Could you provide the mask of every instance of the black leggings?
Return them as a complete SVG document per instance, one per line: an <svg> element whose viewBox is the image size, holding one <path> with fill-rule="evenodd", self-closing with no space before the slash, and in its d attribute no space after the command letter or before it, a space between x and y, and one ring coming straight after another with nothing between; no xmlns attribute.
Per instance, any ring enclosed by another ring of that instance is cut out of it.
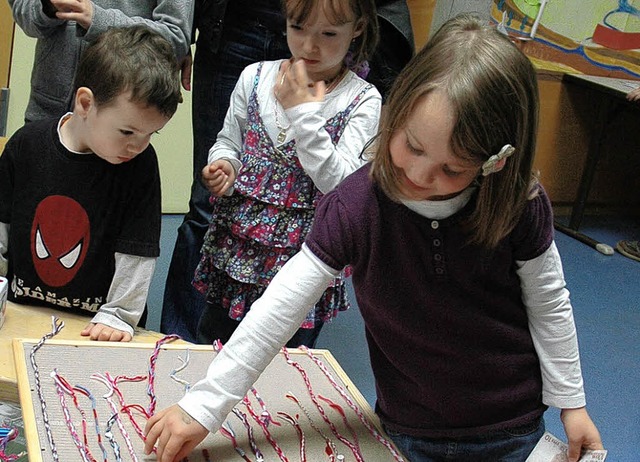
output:
<svg viewBox="0 0 640 462"><path fill-rule="evenodd" d="M229 317L228 310L218 306L207 303L198 323L196 343L201 344L212 344L214 340L218 339L224 344L228 341L240 322ZM285 345L289 348L295 348L301 345L304 345L310 348L314 348L324 323L320 323L311 329L299 329Z"/></svg>

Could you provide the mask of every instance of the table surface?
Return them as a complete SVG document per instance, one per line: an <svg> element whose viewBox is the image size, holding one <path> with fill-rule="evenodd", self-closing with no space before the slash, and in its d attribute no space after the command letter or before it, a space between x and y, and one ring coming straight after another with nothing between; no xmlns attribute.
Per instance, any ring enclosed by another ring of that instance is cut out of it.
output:
<svg viewBox="0 0 640 462"><path fill-rule="evenodd" d="M640 81L636 80L616 78L598 76L582 74L572 74L568 73L563 76L566 80L587 85L602 91L626 98L626 94L640 86Z"/></svg>
<svg viewBox="0 0 640 462"><path fill-rule="evenodd" d="M37 367L43 384L36 386L30 354L37 340L17 340L13 342L24 425L30 462L52 462L51 444L46 441L41 402L49 403L46 407L51 430L60 461L80 461L77 449L65 425L54 424L65 420L63 407L56 403L59 399L56 389L48 378L53 370L70 383L82 385L95 396L103 395L105 383L93 380L95 371L110 376L132 377L150 370L150 358L154 355L153 369L154 387L152 393L157 399L153 409L162 409L179 400L184 394L183 384L193 383L205 375L213 355L212 346L166 342L158 355L154 354L155 344L58 340L57 335L38 349ZM307 459L312 462L326 460L327 441L322 429L331 434L325 424L332 421L346 439L351 440L362 453L360 460L386 462L397 460L375 435L371 428L384 435L376 415L328 350L311 350L289 349L278 354L256 381L245 402L237 404L246 414L257 445L264 453L265 461L277 461L278 457L260 428L258 411L269 412L274 417L286 414L294 419L305 436ZM269 432L282 451L291 455L299 453L299 435L293 425L269 425ZM220 433L209 435L203 443L219 462L240 460L229 441ZM119 386L121 403L148 403L151 410L149 381L144 380L136 384L132 382ZM134 436L133 421L135 417L140 425L145 417L136 412L130 419L124 418L120 422L130 435L131 451L142 455L142 441ZM235 416L230 414L228 420L229 428L235 428L238 447L249 449L248 434ZM112 412L108 400L97 400L94 410L102 417ZM339 453L350 452L346 442L336 435L331 447ZM188 457L191 462L203 462L211 460L204 451L196 450ZM70 414L80 434L79 407L75 409L67 398ZM325 407L325 414L314 404L312 395L333 405ZM96 455L98 447L95 436L90 436L88 445ZM123 433L114 431L121 447L124 455ZM178 377L183 385L174 383ZM371 425L368 429L363 418ZM97 364L94 358L102 358ZM177 370L179 363L185 366Z"/></svg>
<svg viewBox="0 0 640 462"><path fill-rule="evenodd" d="M0 330L0 401L22 402L23 414L26 408L24 403L30 402L23 394L28 393L29 387L23 387L18 392L18 376L23 386L29 365L27 358L16 353L16 348L24 353L23 342L37 343L43 336L52 331L52 316L56 316L65 323L64 328L52 339L46 343L51 346L69 346L100 349L125 347L129 344L117 342L92 342L81 336L80 332L92 318L49 308L16 304L7 301L5 324ZM346 389L364 415L381 432L378 420L373 411L328 350L311 350L329 366L333 376ZM349 417L351 425L360 433L358 437L362 443L361 449L377 456L366 460L391 460L391 453L373 439L367 440L371 435L358 427L361 421L354 415ZM161 333L137 328L130 347L142 350L152 348L157 341L166 336ZM40 458L38 430L30 420L25 419L25 430L30 453L36 454L32 460L45 460ZM179 340L164 347L169 350L189 349L196 358L198 349L208 349L205 353L209 354L210 346L192 344ZM257 385L271 398L274 390L282 391L282 384L265 373L263 383L258 380ZM307 367L306 373L317 386L326 378L318 369ZM302 350L293 349L288 352L299 362L310 361ZM67 362L69 370L63 371L66 376L70 376L84 359ZM284 360L276 365L270 364L272 368L285 368L297 377L295 372ZM310 449L314 442L311 430L307 429L308 436L307 445ZM220 460L236 460L237 456L234 452L229 457ZM51 367L52 361L47 360L41 366ZM212 435L209 439L216 438L224 440L223 437ZM280 370L274 376L284 377ZM378 458L379 453L385 454L385 458ZM323 394L330 393L331 388L327 388ZM43 348L39 354L43 355L47 348ZM287 387L294 387L292 379ZM288 437L283 436L282 441L289 441ZM18 368L13 353L17 355ZM16 338L24 341L13 342ZM351 409L346 409L347 414L351 413ZM36 416L33 411L28 416ZM282 400L290 405L289 400Z"/></svg>
<svg viewBox="0 0 640 462"><path fill-rule="evenodd" d="M17 377L12 346L12 342L14 338L40 339L46 334L52 331L52 316L56 316L64 322L65 326L60 333L56 335L56 339L65 340L88 340L88 338L80 335L81 330L91 321L90 317L49 308L17 304L7 301L4 325L0 329L0 401L7 401L18 402L19 398L17 384ZM132 343L154 343L165 335L162 333L136 328Z"/></svg>

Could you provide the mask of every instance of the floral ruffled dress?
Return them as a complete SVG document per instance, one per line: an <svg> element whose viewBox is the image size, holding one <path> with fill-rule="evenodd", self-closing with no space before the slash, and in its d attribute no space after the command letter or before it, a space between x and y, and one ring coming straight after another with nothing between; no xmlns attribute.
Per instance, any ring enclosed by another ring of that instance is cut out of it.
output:
<svg viewBox="0 0 640 462"><path fill-rule="evenodd" d="M248 105L246 131L243 144L242 165L235 182L233 196L219 198L212 195L213 212L210 225L204 239L201 260L196 270L193 285L207 296L207 302L228 309L230 318L241 320L254 302L259 298L275 275L289 259L299 251L304 240L310 230L316 206L322 194L303 169L296 155L295 139L277 147L268 135L261 118L257 90L262 64L258 67ZM349 307L343 273L331 285L308 315L301 327L308 328L329 320ZM338 143L352 111L370 87L366 86L346 108L328 120L325 125L334 145Z"/></svg>

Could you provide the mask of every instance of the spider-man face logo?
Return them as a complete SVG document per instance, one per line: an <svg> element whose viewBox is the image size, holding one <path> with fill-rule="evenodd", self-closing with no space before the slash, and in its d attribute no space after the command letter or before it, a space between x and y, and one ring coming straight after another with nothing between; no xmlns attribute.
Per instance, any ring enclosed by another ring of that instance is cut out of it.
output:
<svg viewBox="0 0 640 462"><path fill-rule="evenodd" d="M90 227L88 215L82 206L72 199L64 196L49 196L40 203L36 210L31 232L31 249L35 270L42 281L52 287L62 287L72 280L84 261L90 240Z"/></svg>

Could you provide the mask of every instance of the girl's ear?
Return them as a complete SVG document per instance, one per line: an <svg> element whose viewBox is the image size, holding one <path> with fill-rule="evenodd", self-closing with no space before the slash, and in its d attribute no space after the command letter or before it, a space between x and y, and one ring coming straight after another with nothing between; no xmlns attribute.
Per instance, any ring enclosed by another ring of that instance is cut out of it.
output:
<svg viewBox="0 0 640 462"><path fill-rule="evenodd" d="M86 117L91 109L95 104L95 98L92 92L89 88L85 87L79 87L76 93L74 108L74 113L82 117Z"/></svg>
<svg viewBox="0 0 640 462"><path fill-rule="evenodd" d="M365 28L365 24L364 20L360 19L356 23L352 37L352 40L360 36L363 32Z"/></svg>

